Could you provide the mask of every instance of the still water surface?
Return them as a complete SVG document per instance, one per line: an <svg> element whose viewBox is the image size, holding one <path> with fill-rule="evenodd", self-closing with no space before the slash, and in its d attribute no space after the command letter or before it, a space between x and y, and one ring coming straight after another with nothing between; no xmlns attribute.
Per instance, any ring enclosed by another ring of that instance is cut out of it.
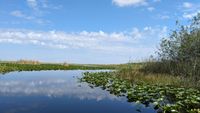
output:
<svg viewBox="0 0 200 113"><path fill-rule="evenodd" d="M13 72L3 75L0 74L0 113L136 113L140 112L145 113L156 113L152 108L146 108L142 105L138 105L133 103L128 103L125 97L118 97L113 95L106 91L99 88L92 88L86 83L80 83L78 78L81 78L83 71L79 70L74 70L72 71L43 71L21 72Z"/></svg>

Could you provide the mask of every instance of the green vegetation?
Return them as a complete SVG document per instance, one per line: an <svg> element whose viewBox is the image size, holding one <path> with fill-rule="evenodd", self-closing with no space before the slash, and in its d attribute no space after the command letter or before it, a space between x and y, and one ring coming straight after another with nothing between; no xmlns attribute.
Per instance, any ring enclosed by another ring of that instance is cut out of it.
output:
<svg viewBox="0 0 200 113"><path fill-rule="evenodd" d="M190 25L182 26L177 23L178 29L174 30L168 38L164 38L161 43L158 52L158 56L154 58L152 56L148 62L137 64L132 64L122 65L117 71L113 72L87 73L85 73L81 81L86 82L93 85L97 87L101 87L109 92L118 96L126 96L129 102L141 103L147 106L154 107L158 112L171 113L171 112L178 113L200 113L200 13L197 16L193 18Z"/></svg>
<svg viewBox="0 0 200 113"><path fill-rule="evenodd" d="M186 26L180 26L177 21L178 29L174 30L168 38L164 38L161 43L158 53L158 57L154 58L152 57L148 62L135 64L115 65L89 65L61 64L47 64L34 61L27 62L22 60L18 62L4 62L0 63L0 73L3 73L13 71L54 70L72 70L79 69L83 70L106 69L116 69L116 71L112 72L89 73L85 73L81 81L86 82L93 85L97 87L101 87L109 92L118 96L126 96L129 102L141 103L147 106L153 107L159 112L172 113L170 112L181 113L200 113L200 47L200 13L191 21L191 24Z"/></svg>
<svg viewBox="0 0 200 113"><path fill-rule="evenodd" d="M156 112L172 113L170 112L179 113L183 113L187 112L192 113L196 113L200 112L200 91L192 88L176 87L169 85L163 85L165 86L159 85L154 85L146 83L136 83L132 82L129 80L121 79L116 73L118 72L106 72L94 73L90 73L86 72L88 73L84 73L84 77L80 79L82 82L86 82L96 87L100 87L105 90L109 91L112 94L114 94L118 96L126 96L129 102L141 103L147 106L154 107L154 109L158 111Z"/></svg>
<svg viewBox="0 0 200 113"><path fill-rule="evenodd" d="M78 70L76 69L85 70L91 70L108 69L114 69L119 66L116 65L88 65L72 64L65 64L67 63L62 64L58 64L42 63L32 63L28 62L30 63L25 62L27 63L17 62L1 62L0 65L0 73L5 73L13 71L32 71L49 70Z"/></svg>
<svg viewBox="0 0 200 113"><path fill-rule="evenodd" d="M167 73L172 75L185 77L188 78L188 77L193 79L192 81L197 83L200 79L200 13L195 17L194 17L189 25L184 25L186 26L180 25L177 21L178 28L172 32L169 38L164 38L160 44L160 48L158 52L158 58L148 62L144 69L144 71L148 72L159 73Z"/></svg>
<svg viewBox="0 0 200 113"><path fill-rule="evenodd" d="M121 68L117 70L117 74L116 72L115 75L122 79L128 80L135 83L146 83L154 85L171 85L176 87L180 87L191 88L200 89L200 81L194 81L194 78L189 76L188 77L182 76L175 76L171 74L167 73L163 73L151 72L144 70L146 65L149 65L149 63L144 63L139 65L131 64L129 62L129 64L121 66ZM150 68L154 68L154 69L156 68L152 67ZM160 68L158 67L157 67L158 69ZM153 66L155 66L154 64Z"/></svg>

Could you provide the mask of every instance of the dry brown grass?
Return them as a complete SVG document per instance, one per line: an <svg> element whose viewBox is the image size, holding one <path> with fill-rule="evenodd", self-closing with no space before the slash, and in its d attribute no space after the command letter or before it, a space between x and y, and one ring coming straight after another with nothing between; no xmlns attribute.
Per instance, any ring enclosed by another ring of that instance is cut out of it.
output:
<svg viewBox="0 0 200 113"><path fill-rule="evenodd" d="M21 59L21 60L16 61L16 63L21 64L40 64L40 62L36 60L25 60Z"/></svg>

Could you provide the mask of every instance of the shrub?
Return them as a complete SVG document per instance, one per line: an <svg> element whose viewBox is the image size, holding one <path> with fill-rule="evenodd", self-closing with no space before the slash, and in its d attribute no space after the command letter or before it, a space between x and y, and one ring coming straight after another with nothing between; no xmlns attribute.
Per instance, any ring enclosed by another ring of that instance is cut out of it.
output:
<svg viewBox="0 0 200 113"><path fill-rule="evenodd" d="M177 23L177 29L173 31L172 32L168 38L163 38L161 42L160 47L157 53L158 53L158 59L155 63L155 61L151 61L145 64L143 71L161 73L169 73L175 75L183 76L185 77L189 77L193 76L196 81L200 80L200 14L196 15L191 21L190 25L185 26L181 25L180 26L178 20Z"/></svg>

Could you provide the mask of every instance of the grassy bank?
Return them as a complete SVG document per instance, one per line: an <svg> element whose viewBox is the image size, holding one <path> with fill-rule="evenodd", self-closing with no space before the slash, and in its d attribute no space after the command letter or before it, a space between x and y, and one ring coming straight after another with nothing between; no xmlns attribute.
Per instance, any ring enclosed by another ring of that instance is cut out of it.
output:
<svg viewBox="0 0 200 113"><path fill-rule="evenodd" d="M94 65L90 64L88 65L81 64L83 65L79 64L64 64L66 63L62 64L42 63L27 63L11 62L1 62L0 65L0 73L5 73L15 71L32 71L49 70L78 70L76 69L85 70L91 70L108 69L116 69L117 65Z"/></svg>
<svg viewBox="0 0 200 113"><path fill-rule="evenodd" d="M147 63L144 63L139 65L129 64L121 66L122 67L118 69L117 73L115 73L118 77L123 79L128 80L135 83L145 83L157 85L171 85L177 87L193 88L200 89L200 80L198 81L197 82L193 76L184 77L186 76L176 76L166 73L148 72L150 71L145 70L146 64Z"/></svg>

